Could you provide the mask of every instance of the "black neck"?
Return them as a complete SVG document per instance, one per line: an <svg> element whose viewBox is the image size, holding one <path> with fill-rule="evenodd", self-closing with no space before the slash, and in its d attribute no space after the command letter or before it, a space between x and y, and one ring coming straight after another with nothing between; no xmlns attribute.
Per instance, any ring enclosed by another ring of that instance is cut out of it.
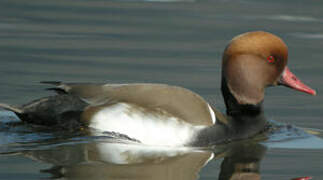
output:
<svg viewBox="0 0 323 180"><path fill-rule="evenodd" d="M226 81L223 77L222 80L221 89L224 99L227 110L226 112L227 114L228 124L226 125L233 133L231 135L233 139L246 138L254 135L258 133L263 130L266 123L266 120L264 115L263 106L263 100L256 104L240 104L230 91Z"/></svg>
<svg viewBox="0 0 323 180"><path fill-rule="evenodd" d="M235 97L233 96L228 87L227 84L226 80L224 78L222 79L221 88L222 94L225 102L226 108L226 114L234 118L245 117L243 116L249 117L253 117L263 113L263 101L261 101L257 104L239 104Z"/></svg>
<svg viewBox="0 0 323 180"><path fill-rule="evenodd" d="M229 90L225 81L226 80L222 80L222 86L221 88L227 110L227 123L218 122L212 126L206 128L199 133L197 138L192 144L197 146L201 146L218 144L228 142L235 140L248 138L253 136L264 130L266 124L266 120L264 115L263 106L263 101L257 104L239 104L236 99Z"/></svg>

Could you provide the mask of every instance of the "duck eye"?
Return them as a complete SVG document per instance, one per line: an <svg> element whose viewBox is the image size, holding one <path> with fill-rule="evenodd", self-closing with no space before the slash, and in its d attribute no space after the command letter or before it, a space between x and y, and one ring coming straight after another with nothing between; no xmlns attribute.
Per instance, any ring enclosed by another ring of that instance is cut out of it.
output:
<svg viewBox="0 0 323 180"><path fill-rule="evenodd" d="M275 56L269 56L268 55L267 60L269 63L274 63L276 61L274 57Z"/></svg>

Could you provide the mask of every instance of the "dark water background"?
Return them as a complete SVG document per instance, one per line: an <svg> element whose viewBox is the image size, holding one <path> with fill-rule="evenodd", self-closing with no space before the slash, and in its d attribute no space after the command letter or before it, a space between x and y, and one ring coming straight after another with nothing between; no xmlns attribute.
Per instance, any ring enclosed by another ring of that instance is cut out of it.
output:
<svg viewBox="0 0 323 180"><path fill-rule="evenodd" d="M223 100L220 93L220 76L221 54L228 41L234 36L247 31L262 30L269 31L282 37L289 46L289 67L297 76L317 91L319 95L312 97L283 87L267 89L265 103L266 116L276 121L318 131L323 130L323 98L321 91L323 84L322 78L323 62L323 2L314 0L274 1L261 0L167 1L149 1L129 0L121 1L77 0L73 1L59 0L36 0L32 1L16 0L1 0L0 5L0 100L7 103L19 104L50 94L37 82L45 80L57 80L71 82L149 82L164 83L183 86L200 94L209 101L216 104L219 109L224 110ZM156 166L132 165L120 167L102 165L84 164L84 159L71 156L62 161L57 160L77 152L93 152L92 150L84 151L80 149L91 149L93 141L80 143L75 139L69 139L62 135L45 132L36 132L28 126L7 126L4 122L11 121L7 113L1 112L0 149L4 154L0 156L0 179L39 179L59 176L56 169L47 170L55 165L63 168L66 173L73 163L72 171L80 173L94 171L105 172L109 175L97 174L97 179L112 178L133 178L129 171L142 172L152 167L151 174L143 174L139 179L218 179L224 159L220 156L212 160L202 168L193 170L176 164L180 161L190 164L180 158L170 159L175 165ZM319 139L311 137L303 141L287 140L288 133L278 134L273 138L275 142L266 142L267 149L258 144L250 146L250 153L247 147L246 155L255 154L254 160L263 179L278 179L285 180L302 176L311 176L315 179L323 179L323 153L322 144ZM200 162L205 154L194 153L187 156L192 159L198 154ZM195 172L189 178L184 175L188 172ZM277 143L282 136L283 142ZM78 176L86 179L87 175ZM67 159L76 161L71 163ZM120 172L112 176L113 172Z"/></svg>

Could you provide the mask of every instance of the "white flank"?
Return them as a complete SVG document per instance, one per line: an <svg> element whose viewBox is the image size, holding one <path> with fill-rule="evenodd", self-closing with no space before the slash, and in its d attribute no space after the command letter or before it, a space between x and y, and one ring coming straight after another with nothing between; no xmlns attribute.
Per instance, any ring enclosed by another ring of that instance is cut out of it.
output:
<svg viewBox="0 0 323 180"><path fill-rule="evenodd" d="M91 120L90 127L103 131L111 131L121 133L138 140L144 144L150 145L173 146L182 146L190 142L201 128L204 128L204 126L194 126L188 123L170 115L164 112L156 111L150 111L141 107L135 105L124 103L118 103L113 105L112 105L105 108L96 113Z"/></svg>
<svg viewBox="0 0 323 180"><path fill-rule="evenodd" d="M212 119L213 124L215 124L216 120L216 117L214 112L210 105L208 104L209 111Z"/></svg>

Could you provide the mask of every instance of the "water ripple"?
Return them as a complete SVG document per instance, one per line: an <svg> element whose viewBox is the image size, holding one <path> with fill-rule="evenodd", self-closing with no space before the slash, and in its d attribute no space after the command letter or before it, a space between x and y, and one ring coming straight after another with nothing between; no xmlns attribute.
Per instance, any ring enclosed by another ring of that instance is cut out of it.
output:
<svg viewBox="0 0 323 180"><path fill-rule="evenodd" d="M314 129L306 129L297 127L293 125L278 122L274 121L270 121L271 127L268 133L268 137L269 137L267 141L263 142L263 144L271 148L297 149L323 149L323 139L319 137L322 136L322 130Z"/></svg>

